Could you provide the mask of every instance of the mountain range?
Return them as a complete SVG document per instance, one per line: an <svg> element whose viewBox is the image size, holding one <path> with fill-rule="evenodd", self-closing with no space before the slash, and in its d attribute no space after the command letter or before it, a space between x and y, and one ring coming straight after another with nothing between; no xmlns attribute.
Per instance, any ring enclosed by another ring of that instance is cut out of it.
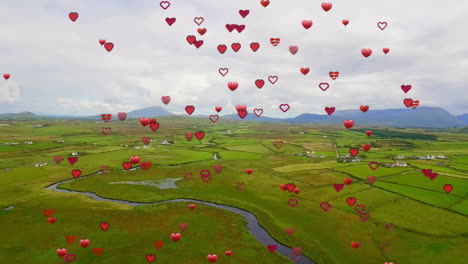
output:
<svg viewBox="0 0 468 264"><path fill-rule="evenodd" d="M250 121L265 122L307 123L322 124L341 125L344 120L354 120L356 124L362 125L398 127L442 128L457 127L468 125L468 114L456 116L441 108L437 107L419 107L415 109L396 109L370 110L364 113L359 110L340 110L336 111L331 115L326 115L305 113L293 118L273 118L265 116L256 117L253 112L248 113L244 120ZM39 115L29 112L22 112L20 113L14 113L0 114L0 120L24 120L47 119L75 119L98 120L102 119L100 115L79 117L55 116L43 114ZM160 106L153 106L132 111L127 113L127 118L131 119L143 117L173 116L174 114L169 112ZM220 117L231 120L242 120L237 114L229 114ZM193 118L203 118L203 116L196 116ZM115 113L114 119L117 118Z"/></svg>

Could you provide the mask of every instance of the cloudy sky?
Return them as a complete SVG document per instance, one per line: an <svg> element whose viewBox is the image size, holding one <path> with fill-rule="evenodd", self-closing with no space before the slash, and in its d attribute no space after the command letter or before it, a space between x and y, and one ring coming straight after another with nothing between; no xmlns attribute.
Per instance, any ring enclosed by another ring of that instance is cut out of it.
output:
<svg viewBox="0 0 468 264"><path fill-rule="evenodd" d="M88 115L109 112L129 111L144 107L161 105L175 113L183 113L185 105L195 105L195 114L214 114L214 106L223 106L223 114L234 113L236 105L247 105L248 109L263 108L265 116L280 117L292 117L305 112L325 114L324 106L340 109L358 109L360 105L369 105L371 109L402 108L404 97L419 100L422 106L440 106L455 114L468 113L468 34L466 28L467 1L454 1L448 4L444 1L428 0L356 1L334 0L332 9L326 13L321 7L322 1L308 0L270 0L270 5L265 8L256 0L170 0L171 6L164 11L156 0L0 0L0 73L11 73L9 81L0 77L0 113L30 111L37 113ZM187 35L194 35L205 42L199 49L187 43ZM241 34L235 30L231 33L224 27L227 23L247 26ZM108 53L99 43L99 38L115 43L114 49ZM362 48L370 48L374 52L367 59L360 54ZM248 47L252 41L260 43L260 49L255 53ZM301 25L302 20L313 20L313 26L307 30ZM217 51L218 44L226 44L229 48L223 55ZM228 89L227 82L239 82L239 88L234 91ZM162 105L161 96L171 96L172 100L168 106ZM280 104L288 104L292 107L285 114L278 108ZM317 86L322 82L329 82L330 88L324 92ZM407 95L399 88L403 84L413 85ZM240 43L242 47L236 54L231 48L231 43ZM340 71L338 79L332 80L328 75L330 71ZM261 90L254 83L258 78L267 81ZM79 16L75 23L67 16L71 12L78 12ZM281 38L280 44L275 47L270 44L270 38ZM224 77L218 73L218 68L229 68L229 73ZM289 53L289 45L300 47L296 55ZM204 17L204 22L199 26L194 23L194 17ZM377 27L377 22L387 22L388 26L383 31ZM245 19L238 13L240 9L251 11ZM273 86L268 80L268 76L278 76L278 80ZM175 16L176 21L171 27L164 20ZM310 68L310 72L305 76L299 72L301 67ZM198 28L206 28L207 32L202 36L196 32ZM391 48L386 56L381 48ZM347 27L342 24L343 18L349 20Z"/></svg>

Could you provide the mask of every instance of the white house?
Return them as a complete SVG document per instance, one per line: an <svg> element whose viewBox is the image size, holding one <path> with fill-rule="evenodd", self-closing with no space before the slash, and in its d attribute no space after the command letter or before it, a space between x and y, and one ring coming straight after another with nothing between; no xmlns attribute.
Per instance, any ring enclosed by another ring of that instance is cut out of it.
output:
<svg viewBox="0 0 468 264"><path fill-rule="evenodd" d="M40 163L35 163L35 167L42 167L47 165L47 163L39 162Z"/></svg>
<svg viewBox="0 0 468 264"><path fill-rule="evenodd" d="M398 159L404 159L407 157L405 156L400 154L395 158Z"/></svg>
<svg viewBox="0 0 468 264"><path fill-rule="evenodd" d="M76 152L74 152L70 155L74 156L78 156L78 153Z"/></svg>
<svg viewBox="0 0 468 264"><path fill-rule="evenodd" d="M437 155L437 158L440 159L445 159L445 155Z"/></svg>
<svg viewBox="0 0 468 264"><path fill-rule="evenodd" d="M28 141L24 142L24 144L27 144L30 145L34 143L31 141Z"/></svg>

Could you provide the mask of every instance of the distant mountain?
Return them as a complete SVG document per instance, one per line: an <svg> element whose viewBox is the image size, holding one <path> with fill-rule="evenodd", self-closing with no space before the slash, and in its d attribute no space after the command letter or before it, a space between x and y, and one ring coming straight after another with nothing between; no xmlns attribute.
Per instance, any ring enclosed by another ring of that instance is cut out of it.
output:
<svg viewBox="0 0 468 264"><path fill-rule="evenodd" d="M20 113L12 113L0 114L0 120L31 120L42 119L46 119L47 117L36 115L34 113L30 112L22 112Z"/></svg>
<svg viewBox="0 0 468 264"><path fill-rule="evenodd" d="M468 114L465 114L457 116L457 119L464 123L466 125L468 125Z"/></svg>
<svg viewBox="0 0 468 264"><path fill-rule="evenodd" d="M155 106L153 107L149 107L132 111L127 113L127 118L137 118L146 117L150 118L151 117L166 116L170 116L174 115L166 110L160 106Z"/></svg>
<svg viewBox="0 0 468 264"><path fill-rule="evenodd" d="M271 118L263 116L259 118L250 113L244 120L253 120L261 122L277 122L300 123L314 123L327 124L342 125L344 120L354 120L357 125L385 126L398 127L442 128L464 126L464 123L442 108L436 107L419 107L415 109L396 109L374 110L370 110L364 113L359 110L338 110L330 116L326 115L310 114L302 114L294 118L283 119ZM225 118L237 120L239 115L227 115Z"/></svg>

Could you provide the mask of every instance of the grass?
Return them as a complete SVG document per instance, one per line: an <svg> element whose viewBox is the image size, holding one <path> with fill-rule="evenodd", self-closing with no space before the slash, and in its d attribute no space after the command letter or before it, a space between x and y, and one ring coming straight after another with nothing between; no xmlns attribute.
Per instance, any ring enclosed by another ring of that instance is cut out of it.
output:
<svg viewBox="0 0 468 264"><path fill-rule="evenodd" d="M229 212L198 204L196 210L190 211L185 203L176 203L136 207L97 201L79 194L58 193L43 188L48 185L71 177L70 170L77 167L85 174L96 172L103 165L111 166L111 172L68 182L58 187L75 190L94 192L102 197L143 202L153 202L179 198L191 198L234 206L248 210L256 215L261 225L277 240L292 247L301 247L303 252L318 263L442 263L459 264L467 255L466 246L468 229L467 174L463 169L468 160L467 139L454 132L394 129L373 129L374 135L370 138L360 131L322 126L275 124L261 124L249 122L220 121L214 126L207 120L174 117L157 119L163 126L156 134L143 127L135 120L105 124L113 128L112 135L105 136L96 131L104 125L88 121L47 121L49 127L33 128L29 126L44 123L40 121L15 122L11 127L2 128L0 142L34 141L33 145L0 147L0 168L12 168L0 172L0 207L15 205L14 209L7 211L0 210L0 233L11 232L16 235L0 246L0 263L48 263L59 260L54 250L63 247L78 255L80 263L126 263L145 262L145 254L154 253L159 263L207 263L205 255L216 253L219 257L218 263L288 263L279 253L272 254L249 233L241 217ZM430 165L441 174L432 182L419 171L429 165L415 160L406 160L412 167L386 168L382 166L373 172L367 165L368 161L391 162L396 155L438 155L441 149L448 159ZM337 164L329 131L334 131L340 154L347 154L349 144L375 143L362 162ZM191 181L179 180L177 189L159 189L151 186L115 184L109 182L157 180L182 177L188 171L195 175ZM73 167L67 161L38 168L28 165L34 162L49 161L56 155L65 156L74 151L82 153ZM150 170L122 171L122 162L136 155L154 164ZM177 140L175 145L163 146L152 143L153 147L146 149L122 148L121 144L141 144L142 135L161 140ZM366 222L361 221L354 209L346 203L346 197L355 197L372 217ZM74 235L91 240L91 247L86 249L65 243L64 235ZM173 243L169 238L170 233L179 232L177 225L182 222L190 224L181 241ZM201 141L186 141L183 133L204 130L207 136ZM42 215L43 209L56 209L57 222L51 226ZM294 183L300 190L299 194L281 191L279 184ZM307 151L327 154L325 159L293 156ZM199 171L210 168L213 178L208 184L200 180ZM354 182L337 193L332 184L343 183L343 178L352 178ZM329 213L323 212L318 205L328 201L333 207ZM110 221L111 229L105 232L99 229L100 221ZM93 247L104 247L104 254L98 257L89 250ZM152 244L156 240L165 241L165 246L157 251ZM455 187L449 195L444 192L442 186L449 183ZM273 144L274 140L283 140L286 144L278 151ZM392 243L392 251L382 252L381 243ZM383 223L393 223L396 227L390 233L383 228ZM289 237L284 230L287 226L296 228L295 234ZM356 250L349 246L350 241L361 241L361 247ZM288 206L287 201L296 198L300 202L295 208ZM372 186L366 182L369 175L377 176L377 180ZM218 174L213 171L214 164L222 164L223 170ZM238 191L234 185L241 182L246 184L244 191ZM224 250L233 250L233 256L226 258ZM218 153L221 159L214 162L212 153ZM250 176L244 171L252 167L253 172ZM66 143L54 143L58 139L65 139ZM450 140L459 140L453 145Z"/></svg>

